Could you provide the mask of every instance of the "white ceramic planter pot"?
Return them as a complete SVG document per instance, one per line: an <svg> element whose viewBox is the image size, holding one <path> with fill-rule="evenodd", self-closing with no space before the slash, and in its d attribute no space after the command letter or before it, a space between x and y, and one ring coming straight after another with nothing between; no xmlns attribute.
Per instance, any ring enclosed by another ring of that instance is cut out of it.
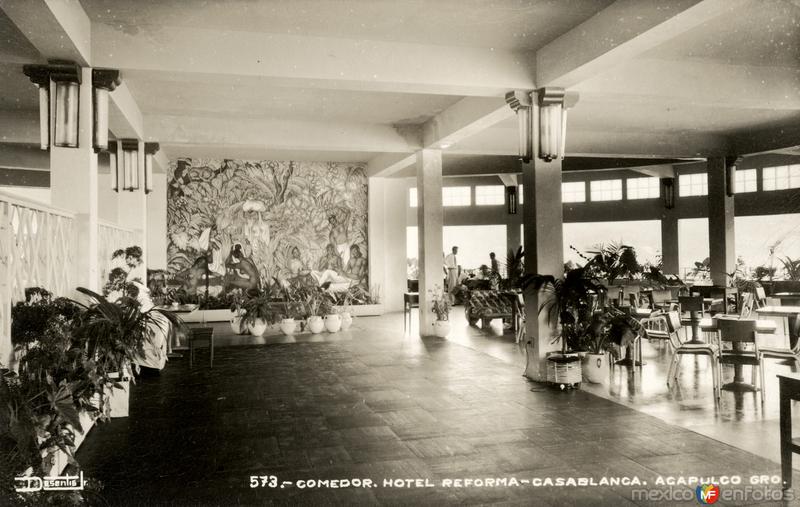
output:
<svg viewBox="0 0 800 507"><path fill-rule="evenodd" d="M341 317L337 314L330 314L326 316L324 321L326 330L331 333L337 333L341 328Z"/></svg>
<svg viewBox="0 0 800 507"><path fill-rule="evenodd" d="M434 324L434 333L437 337L446 338L450 332L450 322L448 321L437 320Z"/></svg>
<svg viewBox="0 0 800 507"><path fill-rule="evenodd" d="M296 330L296 322L294 318L286 318L281 320L280 327L281 330L285 335L289 336L294 334Z"/></svg>
<svg viewBox="0 0 800 507"><path fill-rule="evenodd" d="M582 372L585 379L591 383L604 383L608 380L609 372L608 354L598 354L586 353L582 360Z"/></svg>
<svg viewBox="0 0 800 507"><path fill-rule="evenodd" d="M267 328L267 322L262 319L256 319L254 323L248 325L251 336L261 337L265 332Z"/></svg>
<svg viewBox="0 0 800 507"><path fill-rule="evenodd" d="M128 380L124 380L120 381L116 381L123 387L119 388L116 388L112 386L106 386L104 394L105 396L105 403L107 403L109 407L109 415L113 418L128 417L129 413L130 381Z"/></svg>
<svg viewBox="0 0 800 507"><path fill-rule="evenodd" d="M243 321L243 316L234 315L230 320L231 329L233 333L238 335L242 334L246 334L248 331L248 326Z"/></svg>
<svg viewBox="0 0 800 507"><path fill-rule="evenodd" d="M353 318L349 312L343 312L340 314L341 320L341 330L345 331L349 329L351 326L353 322Z"/></svg>
<svg viewBox="0 0 800 507"><path fill-rule="evenodd" d="M325 328L325 324L323 320L320 316L311 316L308 320L308 327L310 331L314 334L318 334L322 332Z"/></svg>

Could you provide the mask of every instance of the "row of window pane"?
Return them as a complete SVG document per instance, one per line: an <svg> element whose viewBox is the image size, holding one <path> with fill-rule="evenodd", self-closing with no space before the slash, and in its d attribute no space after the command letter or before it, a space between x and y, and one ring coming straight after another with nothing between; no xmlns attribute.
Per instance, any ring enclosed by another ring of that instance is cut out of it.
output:
<svg viewBox="0 0 800 507"><path fill-rule="evenodd" d="M762 178L764 191L800 188L800 164L764 168ZM660 198L660 182L658 177L626 178L627 200ZM617 179L590 181L590 201L609 201L622 200L622 179ZM708 181L706 173L680 174L678 180L679 196L708 196ZM476 185L475 196L476 205L501 205L505 203L505 189L503 185ZM459 187L443 187L443 206L471 206L470 186ZM586 202L586 182L562 182L562 202L567 203ZM736 170L736 193L756 192L758 175L756 169ZM417 195L416 188L410 188L409 203L411 207L417 207ZM523 185L518 185L518 203L523 205L524 197Z"/></svg>

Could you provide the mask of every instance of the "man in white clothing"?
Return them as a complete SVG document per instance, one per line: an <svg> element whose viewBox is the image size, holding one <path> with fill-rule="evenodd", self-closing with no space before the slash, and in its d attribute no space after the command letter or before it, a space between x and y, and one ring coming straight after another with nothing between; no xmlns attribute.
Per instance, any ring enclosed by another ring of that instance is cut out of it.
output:
<svg viewBox="0 0 800 507"><path fill-rule="evenodd" d="M452 246L452 253L446 256L444 261L447 272L447 289L451 294L457 285L459 268L457 258L458 246Z"/></svg>

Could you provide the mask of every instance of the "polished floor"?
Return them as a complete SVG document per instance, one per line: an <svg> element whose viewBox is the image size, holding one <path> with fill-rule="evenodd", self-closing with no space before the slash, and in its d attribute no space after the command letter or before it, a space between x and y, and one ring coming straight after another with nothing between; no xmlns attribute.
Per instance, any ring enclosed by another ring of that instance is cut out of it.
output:
<svg viewBox="0 0 800 507"><path fill-rule="evenodd" d="M109 505L259 505L263 504L342 505L387 504L651 505L653 497L634 497L634 488L667 492L666 486L655 486L657 477L740 476L746 485L752 475L778 476L779 464L583 390L562 392L525 380L519 364L496 357L504 353L514 356L513 338L481 338L485 333L474 328L460 333L464 342L403 336L400 315L359 319L351 331L314 337L266 338L266 344L219 347L211 369L202 353L191 370L186 357L174 360L159 375L141 378L132 389L130 416L95 427L77 454L87 476L103 481ZM598 487L531 486L531 479L550 477L594 478L635 477L649 485ZM299 488L299 479L372 479L375 488ZM451 487L446 480L512 478L530 483L503 487ZM421 479L423 487L384 487L383 479ZM763 496L742 501L737 504L763 504ZM763 490L776 496L779 486L773 485ZM493 353L478 350L481 339ZM693 487L675 486L683 495ZM274 475L277 487L268 487ZM260 485L251 488L251 476ZM268 477L262 488L259 476Z"/></svg>

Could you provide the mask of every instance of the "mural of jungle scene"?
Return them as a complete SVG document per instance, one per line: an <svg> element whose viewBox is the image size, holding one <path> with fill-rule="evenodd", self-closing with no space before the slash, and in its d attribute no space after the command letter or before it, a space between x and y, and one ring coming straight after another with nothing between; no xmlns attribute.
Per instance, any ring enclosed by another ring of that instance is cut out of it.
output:
<svg viewBox="0 0 800 507"><path fill-rule="evenodd" d="M369 290L367 262L367 180L363 166L342 163L179 159L171 163L169 174L167 223L168 243L168 275L171 285L190 295L224 296L234 289L263 290L271 285L326 285L335 293L361 288Z"/></svg>

